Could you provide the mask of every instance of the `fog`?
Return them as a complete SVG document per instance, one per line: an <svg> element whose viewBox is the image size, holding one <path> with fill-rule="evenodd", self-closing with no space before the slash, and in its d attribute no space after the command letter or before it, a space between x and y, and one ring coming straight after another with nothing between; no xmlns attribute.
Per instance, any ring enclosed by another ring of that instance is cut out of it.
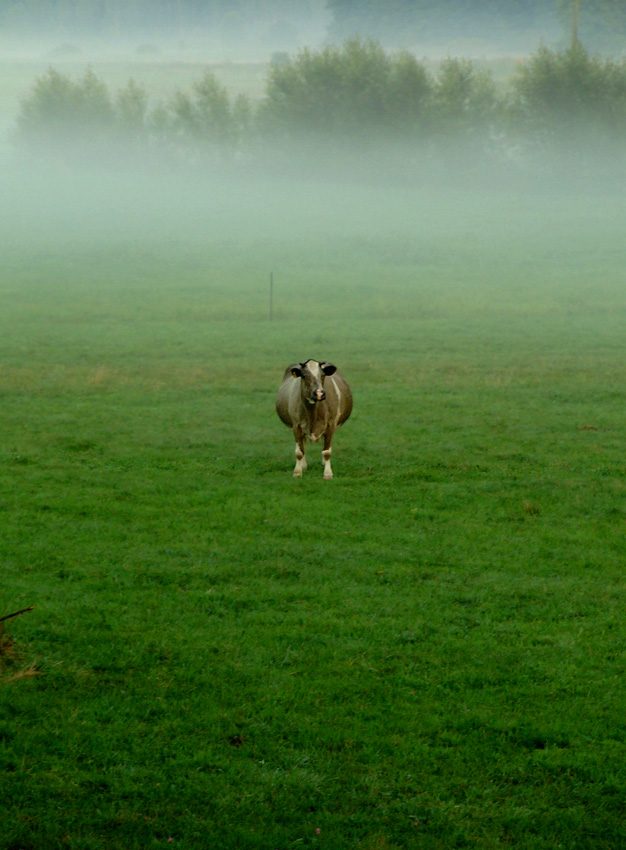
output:
<svg viewBox="0 0 626 850"><path fill-rule="evenodd" d="M251 62L268 61L273 51L292 51L305 46L317 47L327 38L331 18L323 1L305 3L283 3L265 4L265 9L238 9L235 3L230 11L189 14L180 5L172 4L159 8L159 4L122 8L97 16L94 9L92 20L73 13L64 18L61 10L50 12L51 22L41 15L25 17L21 23L13 17L13 24L0 28L0 45L4 61L40 61L83 64L93 61L158 61Z"/></svg>
<svg viewBox="0 0 626 850"><path fill-rule="evenodd" d="M625 251L622 222L626 211L622 191L596 185L582 187L543 181L479 182L452 175L411 186L394 181L310 177L274 178L259 173L198 178L176 174L71 171L4 171L0 191L0 238L4 247L0 297L23 302L25 324L38 298L54 302L54 293L74 292L78 305L86 303L93 312L95 298L144 298L146 314L154 314L165 291L180 295L183 304L195 293L205 304L228 296L233 302L226 312L216 309L216 317L265 320L268 274L275 274L277 321L291 316L303 324L304 337L314 327L324 326L327 315L338 321L332 305L341 302L350 322L364 309L362 292L378 292L370 318L385 315L421 320L443 303L454 314L463 302L449 302L449 298L484 300L479 310L499 318L554 301L556 288L564 287L570 306L578 291L602 293L607 266L612 279L623 274ZM245 341L245 322L236 329ZM106 319L112 308L109 304L101 318Z"/></svg>
<svg viewBox="0 0 626 850"><path fill-rule="evenodd" d="M63 287L66 266L70 276L81 275L85 288L114 285L150 289L151 274L162 283L164 274L175 290L204 276L207 287L224 285L263 288L271 271L281 286L298 293L310 285L328 288L360 275L365 280L376 279L383 271L393 299L395 269L405 284L412 271L421 281L432 262L458 280L466 258L492 285L511 254L534 279L533 262L570 264L572 243L579 254L582 234L596 256L594 244L608 245L612 257L624 256L619 234L606 228L618 227L624 213L622 184L606 173L585 176L576 161L563 172L546 167L537 171L500 162L493 166L468 158L417 161L409 178L400 164L412 154L396 146L387 154L336 159L327 156L302 164L272 159L227 166L199 164L191 169L149 162L135 169L122 162L78 166L62 154L47 162L26 163L9 154L0 170L0 240L3 246L5 293L21 286L35 297L43 278L50 274L49 285Z"/></svg>
<svg viewBox="0 0 626 850"><path fill-rule="evenodd" d="M0 9L0 45L4 58L55 61L127 60L129 56L151 60L160 55L178 61L267 61L273 51L293 51L302 47L316 48L325 43L340 42L355 35L378 39L388 48L404 47L422 56L469 55L508 55L528 52L541 43L551 44L570 35L568 15L558 17L557 3L495 4L482 0L468 14L454 2L430 4L391 3L387 9L384 4L355 2L328 6L325 0L249 0L198 3L191 0L163 2L156 0L126 4L109 2L55 3L39 0L26 4L10 1ZM581 23L587 22L584 8ZM591 35L591 26L584 35Z"/></svg>
<svg viewBox="0 0 626 850"><path fill-rule="evenodd" d="M73 28L44 36L31 33L5 40L2 62L4 93L0 125L4 139L0 164L0 231L5 262L2 284L5 295L21 288L25 298L79 277L83 294L101 286L150 292L151 279L177 290L201 285L235 292L263 291L271 271L279 288L301 295L316 287L328 294L336 287L382 279L382 299L392 305L399 283L408 288L413 278L424 283L430 269L439 283L449 278L459 288L464 268L472 268L469 278L493 288L493 304L507 304L507 289L496 285L510 258L522 282L534 263L570 267L572 238L587 245L590 258L596 258L601 244L615 255L624 250L613 224L622 214L619 180L624 176L604 146L550 153L539 163L527 160L514 145L489 137L489 159L473 143L473 135L442 157L440 140L416 143L404 139L359 132L339 142L311 133L299 137L289 150L258 141L231 156L209 156L185 148L184 157L163 155L150 140L130 159L117 151L92 157L93 137L74 132L71 147L46 143L45 155L25 156L15 141L16 117L35 80L51 66L75 80L90 66L114 95L130 77L146 88L150 108L191 87L205 69L211 70L232 96L246 93L254 106L264 98L268 65L276 51L295 55L299 46L321 47L332 38L330 19L322 3L312 3L307 16L283 15L281 27L268 16L210 33L181 19L174 32L162 22L116 35ZM474 56L478 68L490 71L501 89L523 52L534 49L539 41L556 42L560 34L554 19L535 20L533 28L510 34L500 26L490 39L481 37L476 20L465 28L457 20L446 45L439 25L407 45L434 74L442 55Z"/></svg>

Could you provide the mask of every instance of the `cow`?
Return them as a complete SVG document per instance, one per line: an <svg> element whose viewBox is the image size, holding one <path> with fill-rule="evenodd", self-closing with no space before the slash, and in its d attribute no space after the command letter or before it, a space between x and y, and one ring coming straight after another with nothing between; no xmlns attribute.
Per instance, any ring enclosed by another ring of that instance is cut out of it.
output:
<svg viewBox="0 0 626 850"><path fill-rule="evenodd" d="M324 440L322 454L325 480L333 477L331 466L332 441L335 430L347 421L352 411L353 401L349 386L332 363L310 359L289 366L285 371L276 400L276 410L283 423L294 430L296 465L293 473L294 477L301 477L307 466L305 454L306 439L316 442L323 436Z"/></svg>

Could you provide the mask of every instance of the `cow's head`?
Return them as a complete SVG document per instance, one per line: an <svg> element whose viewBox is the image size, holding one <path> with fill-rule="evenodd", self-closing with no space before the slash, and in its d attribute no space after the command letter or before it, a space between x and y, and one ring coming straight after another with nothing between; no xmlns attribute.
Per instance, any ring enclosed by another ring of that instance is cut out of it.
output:
<svg viewBox="0 0 626 850"><path fill-rule="evenodd" d="M324 388L324 381L325 377L336 373L336 368L333 364L325 362L320 362L313 360L307 360L291 367L291 374L296 378L301 378L301 394L303 399L308 403L313 405L326 399L326 395Z"/></svg>

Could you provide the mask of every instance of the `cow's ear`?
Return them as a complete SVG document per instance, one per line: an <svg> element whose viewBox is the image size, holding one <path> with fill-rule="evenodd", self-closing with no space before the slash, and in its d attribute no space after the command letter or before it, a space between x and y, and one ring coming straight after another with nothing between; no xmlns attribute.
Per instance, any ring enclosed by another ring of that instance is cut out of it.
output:
<svg viewBox="0 0 626 850"><path fill-rule="evenodd" d="M320 365L325 376L329 376L333 374L337 371L336 366L330 363L325 362Z"/></svg>
<svg viewBox="0 0 626 850"><path fill-rule="evenodd" d="M295 365L291 367L291 373L294 378L300 378L302 374L302 371L300 366Z"/></svg>

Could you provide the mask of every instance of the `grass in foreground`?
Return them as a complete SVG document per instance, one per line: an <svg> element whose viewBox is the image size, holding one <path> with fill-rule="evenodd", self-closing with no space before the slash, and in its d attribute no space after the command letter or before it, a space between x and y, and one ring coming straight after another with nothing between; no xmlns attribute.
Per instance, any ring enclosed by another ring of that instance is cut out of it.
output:
<svg viewBox="0 0 626 850"><path fill-rule="evenodd" d="M15 229L3 287L0 549L3 613L33 604L37 610L10 625L22 655L0 669L0 795L4 804L2 841L7 850L78 848L343 848L592 848L624 845L623 571L626 470L622 452L623 408L621 337L624 309L618 228L609 205L550 203L542 213L495 198L473 198L475 216L463 217L454 202L381 191L349 219L339 198L316 198L299 218L295 195L268 222L245 205L215 206L204 243L181 216L164 246L162 222L148 221L133 245L116 232L40 230L34 244ZM355 389L355 415L336 438L333 482L323 482L318 446L303 481L292 480L292 438L273 413L274 391L289 360L317 355L334 359ZM264 321L265 301L252 271L278 256L290 289L271 328ZM561 227L545 232L558 211ZM29 667L40 675L15 678Z"/></svg>

